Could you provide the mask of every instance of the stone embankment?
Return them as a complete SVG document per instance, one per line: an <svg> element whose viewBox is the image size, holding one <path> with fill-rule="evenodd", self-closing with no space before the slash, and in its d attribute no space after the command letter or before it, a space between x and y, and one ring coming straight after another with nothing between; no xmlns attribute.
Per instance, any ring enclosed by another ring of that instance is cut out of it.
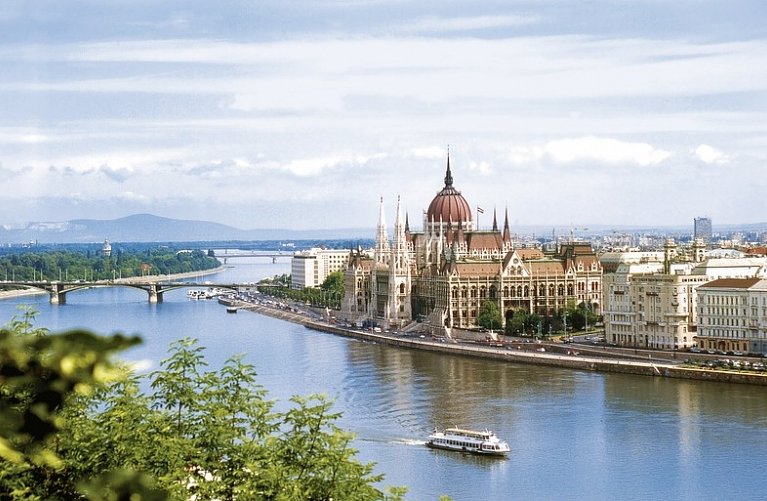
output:
<svg viewBox="0 0 767 501"><path fill-rule="evenodd" d="M767 374L763 373L731 370L702 369L662 362L657 362L618 357L580 355L574 350L560 354L524 350L522 346L496 347L456 342L448 342L415 336L364 331L313 320L304 314L284 309L238 301L230 301L240 308L303 325L307 328L351 338L403 348L498 360L517 363L525 363L572 369L662 377L759 385L767 385ZM547 344L533 346L546 348Z"/></svg>

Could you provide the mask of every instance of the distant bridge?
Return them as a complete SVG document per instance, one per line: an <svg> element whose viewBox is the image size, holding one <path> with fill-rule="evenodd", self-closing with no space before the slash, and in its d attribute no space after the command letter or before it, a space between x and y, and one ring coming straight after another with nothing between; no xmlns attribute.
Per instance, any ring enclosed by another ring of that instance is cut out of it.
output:
<svg viewBox="0 0 767 501"><path fill-rule="evenodd" d="M273 263L278 258L293 258L293 252L286 253L280 252L271 252L255 251L249 252L247 251L237 250L231 253L224 251L225 252L218 251L214 254L216 258L220 260L225 264L226 264L228 258L251 258L256 257L271 258Z"/></svg>
<svg viewBox="0 0 767 501"><path fill-rule="evenodd" d="M164 292L185 288L212 288L227 289L236 292L243 288L249 288L254 286L247 284L225 283L207 283L203 284L190 282L165 282L113 280L99 280L97 281L80 281L66 282L56 281L52 282L46 281L34 281L0 282L0 284L9 287L28 288L43 290L49 292L51 304L65 304L67 294L78 290L100 287L126 287L144 290L148 295L149 303L162 303Z"/></svg>

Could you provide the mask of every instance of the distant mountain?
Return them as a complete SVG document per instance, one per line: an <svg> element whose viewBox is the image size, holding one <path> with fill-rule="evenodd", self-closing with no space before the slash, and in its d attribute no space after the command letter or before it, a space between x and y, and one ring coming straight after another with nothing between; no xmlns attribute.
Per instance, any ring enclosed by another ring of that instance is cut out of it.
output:
<svg viewBox="0 0 767 501"><path fill-rule="evenodd" d="M222 224L204 221L171 219L148 214L138 214L112 220L101 220L83 219L60 222L34 222L16 226L0 226L0 244L37 242L43 244L74 243L98 243L107 239L111 242L154 242L271 241L352 240L357 239L366 240L374 238L375 230L371 228L300 230L265 229L243 230ZM512 226L512 232L518 235L534 235L538 237L565 236L575 231L576 236L588 238L594 236L615 233L630 233L684 235L691 236L693 226L628 226L592 225L587 228L575 228L559 225L534 225ZM722 234L736 231L745 232L756 232L767 231L767 222L746 224L719 224L714 226L715 234Z"/></svg>
<svg viewBox="0 0 767 501"><path fill-rule="evenodd" d="M260 229L252 230L244 230L217 223L193 220L181 220L161 217L149 214L138 214L112 220L100 220L82 219L63 222L34 222L21 226L0 226L0 243L24 243L34 241L41 243L90 243L108 240L112 242L175 242L179 241L274 240L350 238L368 238L375 233L373 229L303 230Z"/></svg>

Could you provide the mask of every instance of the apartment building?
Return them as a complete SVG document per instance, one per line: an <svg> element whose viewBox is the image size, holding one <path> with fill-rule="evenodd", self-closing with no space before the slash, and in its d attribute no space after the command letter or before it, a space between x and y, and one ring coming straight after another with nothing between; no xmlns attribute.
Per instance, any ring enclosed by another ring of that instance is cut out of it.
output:
<svg viewBox="0 0 767 501"><path fill-rule="evenodd" d="M295 252L291 260L291 288L296 289L302 289L306 287L316 287L322 284L330 273L337 271L342 271L346 269L349 261L350 250L334 250L318 248L313 248L308 250Z"/></svg>
<svg viewBox="0 0 767 501"><path fill-rule="evenodd" d="M648 254L637 261L635 256L627 256L626 262L618 262L614 272L603 275L605 333L607 342L620 346L665 349L683 349L696 345L698 304L697 289L708 282L723 278L744 278L767 277L767 260L760 258L706 258L702 241L694 243L690 252L681 249L670 239L664 247L663 258Z"/></svg>
<svg viewBox="0 0 767 501"><path fill-rule="evenodd" d="M732 279L720 279L708 282L698 287L698 316L697 345L703 350L722 353L750 353L767 355L767 279L759 278L736 278Z"/></svg>

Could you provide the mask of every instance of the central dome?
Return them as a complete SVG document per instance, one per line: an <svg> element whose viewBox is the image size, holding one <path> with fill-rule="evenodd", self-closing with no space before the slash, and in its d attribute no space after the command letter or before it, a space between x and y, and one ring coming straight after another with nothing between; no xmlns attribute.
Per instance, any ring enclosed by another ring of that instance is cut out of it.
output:
<svg viewBox="0 0 767 501"><path fill-rule="evenodd" d="M453 186L453 181L448 155L444 189L440 190L429 205L426 215L427 221L435 223L445 222L458 223L458 222L467 223L472 221L470 206L463 196Z"/></svg>

